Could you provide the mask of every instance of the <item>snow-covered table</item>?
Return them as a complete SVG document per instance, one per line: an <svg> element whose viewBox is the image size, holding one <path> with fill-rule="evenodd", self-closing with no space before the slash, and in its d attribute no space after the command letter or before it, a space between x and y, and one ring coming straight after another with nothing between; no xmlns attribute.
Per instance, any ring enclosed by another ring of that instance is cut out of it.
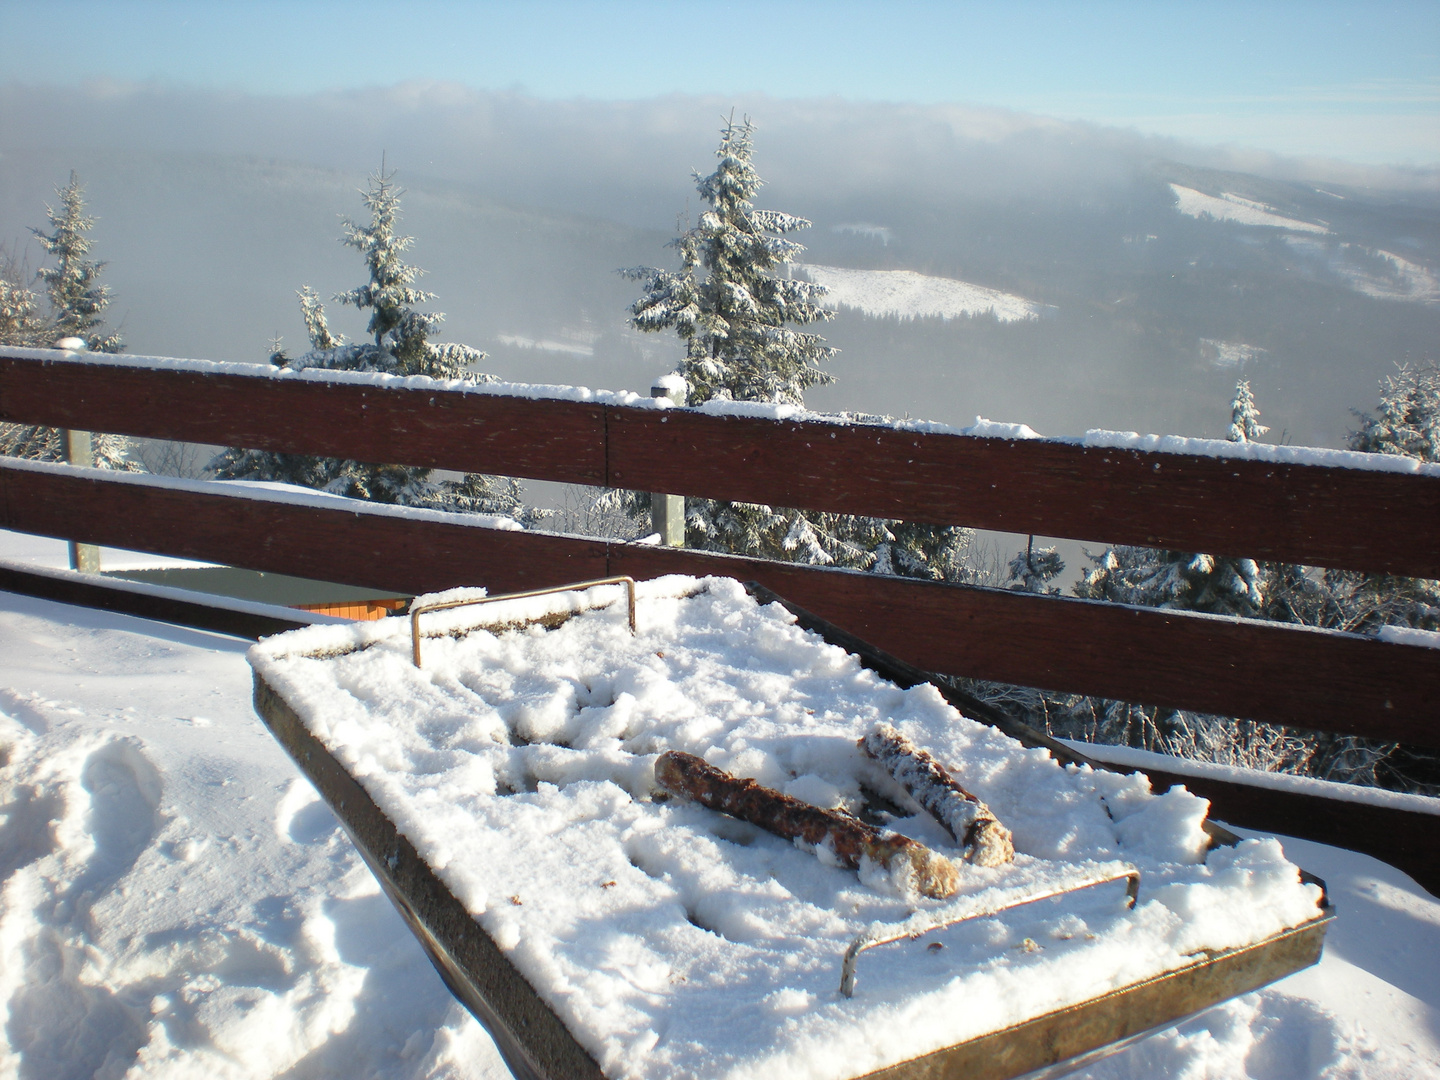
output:
<svg viewBox="0 0 1440 1080"><path fill-rule="evenodd" d="M252 650L257 709L337 813L456 993L489 1028L518 1076L914 1076L941 1065L995 1078L1015 1075L1118 1043L1315 962L1329 909L1272 839L1213 846L1203 801L1178 788L1156 796L1144 777L1069 765L960 715L927 683L903 691L727 579L668 578L639 585L636 628L631 630L619 585L435 612L423 621L420 666L405 621L309 628L264 641ZM873 819L957 859L961 888L949 899L927 900L874 864L849 871L818 853L682 799L656 797L655 760L665 750L680 750L809 803ZM856 746L885 721L951 767L1014 833L1015 861L993 868L964 863L954 840ZM859 939L951 923L865 952L853 997L839 992L842 957ZM1133 872L1142 880L1133 911L1115 882L988 914L1037 893ZM474 599L463 591L415 602Z"/></svg>

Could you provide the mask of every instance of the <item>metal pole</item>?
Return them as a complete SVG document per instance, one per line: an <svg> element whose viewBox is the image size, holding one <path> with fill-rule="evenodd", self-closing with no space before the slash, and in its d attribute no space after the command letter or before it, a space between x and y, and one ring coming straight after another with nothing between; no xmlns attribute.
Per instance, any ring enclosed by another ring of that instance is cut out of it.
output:
<svg viewBox="0 0 1440 1080"><path fill-rule="evenodd" d="M661 546L685 547L685 496L661 493L651 493L652 530L659 535ZM652 397L664 398L679 406L687 405L688 388L683 378L674 372L655 379L650 392Z"/></svg>

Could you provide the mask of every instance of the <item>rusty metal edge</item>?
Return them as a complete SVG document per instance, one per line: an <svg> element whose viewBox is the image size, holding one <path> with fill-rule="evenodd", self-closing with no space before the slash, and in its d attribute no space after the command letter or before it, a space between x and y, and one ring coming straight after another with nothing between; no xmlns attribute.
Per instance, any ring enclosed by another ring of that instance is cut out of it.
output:
<svg viewBox="0 0 1440 1080"><path fill-rule="evenodd" d="M447 986L489 1032L516 1080L603 1080L600 1067L453 894L444 885L359 784L306 727L284 699L257 673L254 679L254 705L261 719L336 814L393 904L415 934Z"/></svg>
<svg viewBox="0 0 1440 1080"><path fill-rule="evenodd" d="M1218 1003L1256 989L1317 962L1333 911L1329 910L1304 925L1281 932L1252 945L1215 954L1191 966L1163 974L969 1041L864 1075L860 1080L1001 1080L1023 1077L1033 1080L1063 1072L1118 1051L1147 1035L1172 1027Z"/></svg>

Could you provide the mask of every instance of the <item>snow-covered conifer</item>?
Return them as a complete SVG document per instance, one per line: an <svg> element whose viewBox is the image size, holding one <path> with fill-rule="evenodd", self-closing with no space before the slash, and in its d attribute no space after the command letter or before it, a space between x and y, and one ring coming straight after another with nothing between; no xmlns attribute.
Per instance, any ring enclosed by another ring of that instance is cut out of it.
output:
<svg viewBox="0 0 1440 1080"><path fill-rule="evenodd" d="M1374 415L1356 412L1362 427L1350 435L1350 448L1370 453L1399 454L1430 463L1440 462L1440 367L1429 365L1417 368L1402 365L1395 375L1382 379L1380 402Z"/></svg>
<svg viewBox="0 0 1440 1080"><path fill-rule="evenodd" d="M1254 559L1119 546L1092 558L1093 565L1074 589L1078 596L1115 602L1259 618L1265 609L1267 578L1271 576ZM1270 429L1258 423L1260 413L1246 379L1236 382L1228 440L1234 442L1254 441Z"/></svg>
<svg viewBox="0 0 1440 1080"><path fill-rule="evenodd" d="M747 117L737 126L732 118L722 131L715 172L695 179L698 192L708 206L697 224L674 241L682 262L679 271L645 267L624 271L627 276L645 282L644 294L631 306L632 326L643 331L675 330L685 343L686 354L678 369L690 387L690 403L699 404L714 397L802 404L805 389L832 379L819 365L835 353L818 335L794 329L834 317L821 303L824 287L776 273L805 249L785 235L810 226L808 221L782 212L756 209L752 201L763 183L752 163L754 125Z"/></svg>
<svg viewBox="0 0 1440 1080"><path fill-rule="evenodd" d="M316 368L427 376L490 383L495 377L472 370L487 354L464 344L430 342L429 335L443 319L443 313L417 311L414 305L431 301L435 296L414 286L424 271L401 260L414 238L396 233L403 191L383 169L370 177L368 189L360 193L371 218L365 226L346 219L342 243L361 252L368 270L367 282L334 298L369 314L367 330L373 341L350 343L330 329L320 296L307 285L297 293L311 349L293 359L277 346L271 349L271 361L292 370ZM517 481L475 474L440 481L426 468L329 459L230 447L209 463L219 479L260 479L320 488L351 497L456 511L500 514L525 522L536 520L538 513L523 506Z"/></svg>
<svg viewBox="0 0 1440 1080"><path fill-rule="evenodd" d="M1350 448L1364 452L1401 455L1431 463L1440 462L1440 366L1400 367L1396 374L1382 379L1380 400L1374 414L1356 412L1362 426L1350 435ZM1440 581L1385 574L1365 574L1331 571L1324 576L1326 584L1344 614L1343 628L1370 632L1382 625L1397 625L1426 630L1440 630Z"/></svg>
<svg viewBox="0 0 1440 1080"><path fill-rule="evenodd" d="M324 311L323 304L315 290L307 285L296 291L312 350L327 351L337 349L345 344L343 334L337 337L330 332Z"/></svg>
<svg viewBox="0 0 1440 1080"><path fill-rule="evenodd" d="M83 190L72 171L70 184L59 190L60 210L46 206L53 232L34 230L46 252L56 257L56 265L40 269L36 276L47 286L50 314L41 313L38 296L24 284L24 274L16 260L6 255L0 261L0 343L28 347L52 348L60 338L79 337L90 348L117 352L122 344L117 335L104 333L100 316L109 300L108 290L95 280L103 264L88 260L89 242L85 235L95 222L84 214ZM17 424L0 424L0 455L60 463L69 460L59 429ZM95 467L135 471L139 468L126 457L130 441L121 436L95 432L90 439Z"/></svg>
<svg viewBox="0 0 1440 1080"><path fill-rule="evenodd" d="M1232 406L1232 420L1226 437L1232 442L1254 442L1267 432L1269 428L1259 423L1259 410L1255 403L1248 380L1237 380Z"/></svg>
<svg viewBox="0 0 1440 1080"><path fill-rule="evenodd" d="M361 252L370 274L367 283L336 296L337 301L370 313L367 329L377 350L394 357L394 370L401 374L431 374L425 345L429 334L443 318L443 314L418 312L414 306L432 301L435 295L414 285L424 271L403 261L401 257L413 243L413 238L396 233L403 189L393 184L393 173L385 173L383 169L373 175L363 199L372 216L369 225L360 225L346 218L344 244Z"/></svg>
<svg viewBox="0 0 1440 1080"><path fill-rule="evenodd" d="M1007 584L1011 590L1054 595L1059 595L1059 586L1052 586L1050 582L1064 572L1065 564L1055 547L1034 548L1034 536L1030 536L1026 551L1017 553L1008 568Z"/></svg>
<svg viewBox="0 0 1440 1080"><path fill-rule="evenodd" d="M58 336L50 322L41 312L38 296L24 284L26 275L19 263L6 252L0 250L0 344L23 347L49 347Z"/></svg>
<svg viewBox="0 0 1440 1080"><path fill-rule="evenodd" d="M822 303L824 287L778 274L805 249L787 235L810 225L808 221L782 212L757 209L753 201L763 183L752 163L754 124L747 118L737 125L731 117L722 130L715 171L694 180L706 207L696 224L671 243L679 254L679 270L638 267L622 272L643 284L643 294L630 308L632 326L643 331L676 331L686 352L678 366L692 406L716 398L802 405L804 390L832 379L820 366L835 353L819 335L800 329L834 316ZM954 581L966 575L963 557L973 534L965 529L787 509L758 504L689 499L686 506L686 546L768 558ZM637 521L649 519L649 498L643 493L603 496L609 506L617 500Z"/></svg>
<svg viewBox="0 0 1440 1080"><path fill-rule="evenodd" d="M120 352L124 344L118 334L104 332L102 314L110 301L110 289L97 281L104 263L88 259L90 244L87 234L97 219L86 215L83 191L76 174L72 170L69 183L57 192L61 202L58 210L47 205L46 209L52 232L32 229L43 249L55 259L55 265L41 269L36 276L45 283L50 301L56 338L80 337L91 351Z"/></svg>
<svg viewBox="0 0 1440 1080"><path fill-rule="evenodd" d="M1260 568L1254 560L1122 546L1118 546L1092 558L1093 564L1073 590L1079 597L1120 603L1254 617L1259 614L1264 601L1264 584Z"/></svg>

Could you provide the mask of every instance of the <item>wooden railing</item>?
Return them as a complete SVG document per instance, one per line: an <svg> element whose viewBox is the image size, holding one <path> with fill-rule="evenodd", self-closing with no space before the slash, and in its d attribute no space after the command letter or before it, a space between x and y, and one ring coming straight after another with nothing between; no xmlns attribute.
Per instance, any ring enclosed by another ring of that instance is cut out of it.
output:
<svg viewBox="0 0 1440 1080"><path fill-rule="evenodd" d="M1093 447L1057 440L987 438L808 419L782 420L590 400L318 373L279 375L269 368L0 349L0 420L51 426L734 500L1427 577L1440 577L1440 476ZM330 499L284 501L224 485L0 461L0 527L412 594L466 583L510 590L620 574L723 574L759 582L881 648L926 670L1438 747L1440 739L1440 650L1311 628L904 579L589 538L487 528L458 515L424 514ZM1390 842L1425 856L1440 819L1412 813Z"/></svg>

